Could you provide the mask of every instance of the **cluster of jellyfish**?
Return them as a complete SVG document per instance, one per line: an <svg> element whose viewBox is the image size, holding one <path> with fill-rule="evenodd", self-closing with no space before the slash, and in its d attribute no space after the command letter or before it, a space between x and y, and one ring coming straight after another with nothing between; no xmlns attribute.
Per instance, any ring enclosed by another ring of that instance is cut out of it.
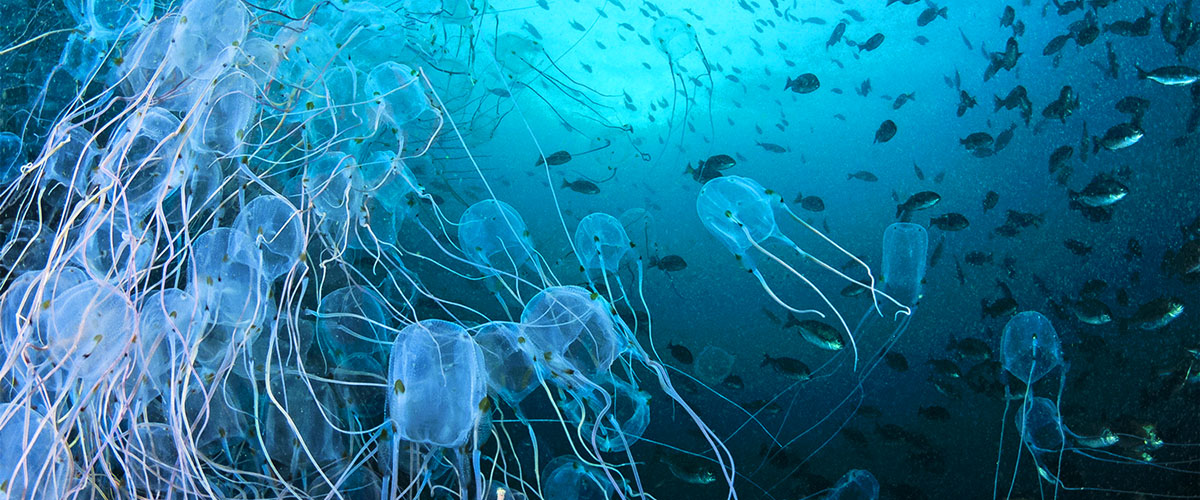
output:
<svg viewBox="0 0 1200 500"><path fill-rule="evenodd" d="M537 253L520 214L501 200L483 199L452 222L421 185L432 167L430 149L456 127L420 65L400 62L446 58L445 32L470 30L468 6L406 1L397 9L355 1L337 5L299 0L273 10L234 0L188 0L164 14L151 2L119 3L89 0L67 3L78 27L54 72L68 72L82 90L62 107L37 146L10 132L0 137L6 167L2 206L8 230L0 258L6 273L0 303L0 433L0 498L524 498L563 499L647 496L632 449L650 424L649 387L666 394L699 430L707 448L688 452L715 465L733 497L733 462L723 444L672 388L667 370L638 340L617 309L634 301L625 283L602 287L632 248L616 218L597 213L579 225L574 241L592 289L561 284ZM425 275L486 281L500 304L484 307L448 299ZM495 321L479 309L496 310L505 317Z"/></svg>

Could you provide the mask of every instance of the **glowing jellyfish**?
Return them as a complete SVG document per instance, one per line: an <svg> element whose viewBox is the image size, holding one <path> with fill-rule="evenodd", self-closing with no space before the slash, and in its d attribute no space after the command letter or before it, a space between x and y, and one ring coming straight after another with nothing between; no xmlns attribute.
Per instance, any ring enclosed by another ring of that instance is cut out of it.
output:
<svg viewBox="0 0 1200 500"><path fill-rule="evenodd" d="M697 49L698 44L696 34L692 26L678 17L670 16L665 16L657 19L654 24L652 33L655 48L664 53L674 60L684 57Z"/></svg>
<svg viewBox="0 0 1200 500"><path fill-rule="evenodd" d="M392 336L387 331L388 323L384 307L384 300L373 289L359 285L351 285L331 292L321 300L317 314L316 329L324 352L328 352L336 364L340 364L352 362L363 367L368 367L378 362L374 360L385 351L385 341Z"/></svg>
<svg viewBox="0 0 1200 500"><path fill-rule="evenodd" d="M467 259L489 274L498 274L502 272L511 272L531 262L535 254L529 231L519 213L507 203L492 199L477 202L469 207L460 218L458 228L459 244Z"/></svg>
<svg viewBox="0 0 1200 500"><path fill-rule="evenodd" d="M821 290L805 276L781 258L760 245L768 240L773 239L791 248L800 256L856 284L869 288L873 295L877 293L895 302L895 300L874 288L874 279L866 265L798 217L784 204L778 194L763 187L752 179L738 176L725 176L708 181L701 189L697 202L697 212L706 229L715 237L756 277L763 288L776 303L795 313L821 313L814 310L801 310L790 305L778 297L768 284L748 251L753 248L785 268L811 288L835 315L848 335L854 348L855 366L858 360L857 344L853 334L840 313ZM782 232L776 222L774 211L777 207L785 211L794 219L867 269L870 285L854 280L803 250Z"/></svg>
<svg viewBox="0 0 1200 500"><path fill-rule="evenodd" d="M928 260L928 232L923 226L910 223L893 223L887 227L884 233L881 274L885 289L892 297L904 304L915 306L922 296L922 285Z"/></svg>
<svg viewBox="0 0 1200 500"><path fill-rule="evenodd" d="M731 354L721 348L709 345L703 349L696 359L696 376L706 383L711 384L717 384L723 381L732 371L735 361L735 357Z"/></svg>
<svg viewBox="0 0 1200 500"><path fill-rule="evenodd" d="M399 333L392 348L388 373L389 415L398 435L404 440L445 448L455 448L469 443L481 418L487 377L482 351L462 327L442 320L425 320L408 326Z"/></svg>
<svg viewBox="0 0 1200 500"><path fill-rule="evenodd" d="M243 253L244 248L253 248L254 244L246 234L229 228L216 228L199 235L192 245L194 277L190 291L196 296L202 305L208 309L210 316L215 323L237 327L244 327L260 319L258 314L268 297L268 284L261 270L261 264L257 259L249 261L235 259L234 255L258 255Z"/></svg>
<svg viewBox="0 0 1200 500"><path fill-rule="evenodd" d="M1062 354L1058 336L1053 326L1045 316L1037 312L1027 311L1018 314L1008 321L1002 333L1000 355L1003 366L1010 374L1029 385L1039 380L1062 362Z"/></svg>
<svg viewBox="0 0 1200 500"><path fill-rule="evenodd" d="M585 439L591 439L598 449L607 452L624 451L638 441L650 424L649 394L630 383L611 377L608 381L599 384L599 390L603 390L607 393L604 398L585 392L578 397L572 398L562 405L564 413L569 420L579 427Z"/></svg>
<svg viewBox="0 0 1200 500"><path fill-rule="evenodd" d="M306 238L302 226L301 215L286 199L274 195L266 194L251 200L239 213L233 224L233 229L243 235L244 239L238 237L234 240L239 242L230 252L235 260L251 263L260 262L260 270L265 280L272 280L289 272L298 264L305 250L304 245Z"/></svg>
<svg viewBox="0 0 1200 500"><path fill-rule="evenodd" d="M588 465L574 457L562 456L552 460L547 464L543 473L543 497L547 500L606 500L612 497L614 490L612 485L597 468Z"/></svg>
<svg viewBox="0 0 1200 500"><path fill-rule="evenodd" d="M624 297L624 287L617 273L622 263L637 258L632 249L633 245L620 222L616 218L604 213L593 213L583 218L577 227L574 237L574 247L580 261L581 268L590 282L603 280L611 302L616 302ZM618 292L614 292L608 281L610 275L616 278ZM642 272L639 265L638 273Z"/></svg>
<svg viewBox="0 0 1200 500"><path fill-rule="evenodd" d="M618 332L605 302L588 290L574 286L548 287L533 297L526 305L521 316L521 322L533 352L539 357L539 367L544 366L549 372L542 377L547 378L552 374L558 375L578 373L586 377L593 377L607 373L619 353L627 343Z"/></svg>
<svg viewBox="0 0 1200 500"><path fill-rule="evenodd" d="M879 498L880 487L878 481L868 470L854 469L842 476L832 489L826 500L875 500Z"/></svg>

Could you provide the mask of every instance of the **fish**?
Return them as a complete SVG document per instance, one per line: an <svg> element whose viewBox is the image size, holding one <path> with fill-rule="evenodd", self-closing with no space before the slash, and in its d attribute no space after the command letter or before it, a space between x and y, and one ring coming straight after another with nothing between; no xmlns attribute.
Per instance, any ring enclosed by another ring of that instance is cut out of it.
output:
<svg viewBox="0 0 1200 500"><path fill-rule="evenodd" d="M998 134L994 142L993 151L998 152L1006 148L1013 138L1015 134L1015 130L1017 126L1014 122L1009 128Z"/></svg>
<svg viewBox="0 0 1200 500"><path fill-rule="evenodd" d="M964 146L968 151L980 148L989 147L994 143L994 138L988 132L975 132L960 140L960 144Z"/></svg>
<svg viewBox="0 0 1200 500"><path fill-rule="evenodd" d="M947 18L947 7L942 7L939 9L934 3L926 1L930 6L923 11L922 11L917 20L918 27L924 27L930 23L938 17L945 19Z"/></svg>
<svg viewBox="0 0 1200 500"><path fill-rule="evenodd" d="M993 301L989 301L985 298L981 300L982 311L981 318L985 318L989 317L996 318L1014 314L1018 308L1018 304L1013 297L1010 289L1004 282L997 280L997 287L1001 289L1002 293L1002 297Z"/></svg>
<svg viewBox="0 0 1200 500"><path fill-rule="evenodd" d="M959 103L957 109L957 116L962 117L967 110L976 106L976 102L975 98L971 96L964 90L960 90Z"/></svg>
<svg viewBox="0 0 1200 500"><path fill-rule="evenodd" d="M918 165L914 161L913 165L915 174L919 181L920 180L925 180L925 176L923 172Z"/></svg>
<svg viewBox="0 0 1200 500"><path fill-rule="evenodd" d="M854 283L852 283L844 287L840 292L842 296L847 297L856 297L861 295L868 290L868 288Z"/></svg>
<svg viewBox="0 0 1200 500"><path fill-rule="evenodd" d="M1063 35L1059 35L1051 39L1044 48L1042 52L1043 56L1049 56L1058 53L1065 46L1067 42L1073 39L1073 35L1069 33Z"/></svg>
<svg viewBox="0 0 1200 500"><path fill-rule="evenodd" d="M949 411L943 407L939 406L933 406L925 407L923 406L918 409L918 415L921 417L931 421L946 421L950 419L951 415Z"/></svg>
<svg viewBox="0 0 1200 500"><path fill-rule="evenodd" d="M1071 86L1063 86L1060 90L1059 97L1044 108L1042 113L1045 118L1057 118L1064 123L1066 118L1079 108L1079 101Z"/></svg>
<svg viewBox="0 0 1200 500"><path fill-rule="evenodd" d="M985 213L996 206L999 200L999 194L994 191L988 191L985 195L982 204L983 210Z"/></svg>
<svg viewBox="0 0 1200 500"><path fill-rule="evenodd" d="M827 324L817 320L799 320L789 311L787 321L784 325L785 329L794 327L798 328L799 333L804 340L815 346L824 350L835 351L841 350L845 347L845 343L839 331Z"/></svg>
<svg viewBox="0 0 1200 500"><path fill-rule="evenodd" d="M535 164L535 166L540 166L544 164L552 166L562 165L572 160L572 155L566 151L557 151L546 157L539 157L538 161Z"/></svg>
<svg viewBox="0 0 1200 500"><path fill-rule="evenodd" d="M911 92L906 94L902 92L895 100L892 106L895 111L899 109L910 100L915 100L915 92Z"/></svg>
<svg viewBox="0 0 1200 500"><path fill-rule="evenodd" d="M826 51L832 46L838 43L842 38L847 27L847 23L841 22L837 25L836 25L831 35L826 44Z"/></svg>
<svg viewBox="0 0 1200 500"><path fill-rule="evenodd" d="M722 385L728 389L739 390L744 388L744 382L741 377L732 374L722 379Z"/></svg>
<svg viewBox="0 0 1200 500"><path fill-rule="evenodd" d="M964 44L968 50L974 50L973 46L969 39L966 36L964 31L960 27L959 29L961 39Z"/></svg>
<svg viewBox="0 0 1200 500"><path fill-rule="evenodd" d="M847 175L847 180L856 179L861 180L867 182L874 182L878 181L878 177L872 173L868 171L858 171Z"/></svg>
<svg viewBox="0 0 1200 500"><path fill-rule="evenodd" d="M953 361L942 359L934 359L927 362L928 364L936 375L951 378L961 378L962 374L960 369Z"/></svg>
<svg viewBox="0 0 1200 500"><path fill-rule="evenodd" d="M1015 18L1015 10L1010 6L1006 5L1003 10L1000 20L1000 27L1011 27Z"/></svg>
<svg viewBox="0 0 1200 500"><path fill-rule="evenodd" d="M1110 174L1101 173L1094 177L1085 188L1080 191L1068 191L1070 203L1090 207L1103 207L1110 206L1124 199L1129 193L1129 188L1123 184Z"/></svg>
<svg viewBox="0 0 1200 500"><path fill-rule="evenodd" d="M930 224L944 231L959 231L965 229L969 226L969 221L964 215L952 212L931 218Z"/></svg>
<svg viewBox="0 0 1200 500"><path fill-rule="evenodd" d="M1074 254L1080 256L1084 256L1089 254L1093 251L1093 247L1079 240L1073 239L1066 239L1063 243L1066 248Z"/></svg>
<svg viewBox="0 0 1200 500"><path fill-rule="evenodd" d="M908 370L909 366L907 360L902 354L894 352L889 352L884 356L884 360L887 365L895 371L900 372L904 372Z"/></svg>
<svg viewBox="0 0 1200 500"><path fill-rule="evenodd" d="M800 381L806 381L810 379L811 372L807 365L799 360L788 357L783 357L773 358L768 354L764 354L764 359L760 366L763 367L771 367L777 372L788 378Z"/></svg>
<svg viewBox="0 0 1200 500"><path fill-rule="evenodd" d="M865 50L869 52L878 48L883 43L885 36L881 33L876 33L864 42L858 44L858 49L860 53Z"/></svg>
<svg viewBox="0 0 1200 500"><path fill-rule="evenodd" d="M826 208L823 199L817 196L809 196L805 197L798 193L793 203L799 203L802 208L808 211L815 212L822 212Z"/></svg>
<svg viewBox="0 0 1200 500"><path fill-rule="evenodd" d="M710 180L723 176L719 169L715 167L709 167L707 162L702 162L699 166L694 168L690 163L685 167L684 175L691 175L694 180L702 184L706 183Z"/></svg>
<svg viewBox="0 0 1200 500"><path fill-rule="evenodd" d="M994 96L994 112L998 112L1001 108L1011 110L1021 106L1028 101L1027 92L1026 88L1021 85L1016 85L1003 99L998 96Z"/></svg>
<svg viewBox="0 0 1200 500"><path fill-rule="evenodd" d="M1111 127L1103 136L1093 140L1093 153L1098 152L1101 147L1111 151L1115 151L1126 148L1135 144L1144 136L1144 131L1138 126L1131 123L1122 123Z"/></svg>
<svg viewBox="0 0 1200 500"><path fill-rule="evenodd" d="M717 472L710 460L699 458L686 454L663 448L658 459L666 465L673 476L686 483L701 485L713 483L717 478ZM515 494L515 498L522 497Z"/></svg>
<svg viewBox="0 0 1200 500"><path fill-rule="evenodd" d="M857 10L851 9L844 11L850 18L857 22L862 22L866 20Z"/></svg>
<svg viewBox="0 0 1200 500"><path fill-rule="evenodd" d="M687 263L680 255L668 255L660 258L653 256L649 259L648 267L661 269L662 271L673 272L681 271L687 268Z"/></svg>
<svg viewBox="0 0 1200 500"><path fill-rule="evenodd" d="M979 266L991 263L993 260L993 254L980 251L971 251L964 255L964 261L969 264Z"/></svg>
<svg viewBox="0 0 1200 500"><path fill-rule="evenodd" d="M897 206L896 216L898 219L905 220L911 212L930 208L937 204L941 199L940 195L931 191L921 191L911 196L903 203Z"/></svg>
<svg viewBox="0 0 1200 500"><path fill-rule="evenodd" d="M1131 123L1139 124L1141 119L1148 110L1151 104L1149 100L1136 96L1126 96L1118 101L1114 107L1118 112L1131 115Z"/></svg>
<svg viewBox="0 0 1200 500"><path fill-rule="evenodd" d="M1140 306L1133 316L1123 321L1122 323L1142 330L1151 331L1160 329L1168 325L1184 312L1184 304L1178 298L1170 297L1159 297Z"/></svg>
<svg viewBox="0 0 1200 500"><path fill-rule="evenodd" d="M1106 304L1094 298L1085 298L1079 301L1073 301L1065 300L1068 308L1078 320L1086 324L1095 325L1103 325L1113 322L1113 317L1112 312Z"/></svg>
<svg viewBox="0 0 1200 500"><path fill-rule="evenodd" d="M671 356L681 363L689 365L694 364L694 357L690 349L682 345L672 343L668 343L668 348Z"/></svg>
<svg viewBox="0 0 1200 500"><path fill-rule="evenodd" d="M891 140L897 134L897 128L895 123L891 119L883 121L875 133L874 143L885 143Z"/></svg>
<svg viewBox="0 0 1200 500"><path fill-rule="evenodd" d="M585 179L580 179L573 181L567 181L564 177L561 187L570 189L573 191L583 194L596 194L600 193L600 187L595 183Z"/></svg>
<svg viewBox="0 0 1200 500"><path fill-rule="evenodd" d="M756 145L760 147L769 152L776 153L783 153L787 151L787 149L777 144L760 142L756 141Z"/></svg>
<svg viewBox="0 0 1200 500"><path fill-rule="evenodd" d="M790 90L798 94L805 94L813 92L821 86L818 77L812 73L806 73L800 75L794 79L787 78L785 86L785 90Z"/></svg>
<svg viewBox="0 0 1200 500"><path fill-rule="evenodd" d="M800 21L801 24L810 24L808 23L819 25L823 25L827 24L823 18L817 17L809 17Z"/></svg>
<svg viewBox="0 0 1200 500"><path fill-rule="evenodd" d="M1200 71L1190 67L1181 65L1164 66L1150 71L1143 70L1140 66L1135 66L1138 80L1150 80L1164 85L1175 86L1189 85L1200 79Z"/></svg>
<svg viewBox="0 0 1200 500"><path fill-rule="evenodd" d="M947 345L946 350L954 353L955 357L964 361L985 361L992 358L992 352L990 346L982 340L970 337L959 340L952 337L950 342Z"/></svg>
<svg viewBox="0 0 1200 500"><path fill-rule="evenodd" d="M914 43L915 42L919 45L923 46L927 44L929 41L929 39L923 35L919 35L913 38Z"/></svg>

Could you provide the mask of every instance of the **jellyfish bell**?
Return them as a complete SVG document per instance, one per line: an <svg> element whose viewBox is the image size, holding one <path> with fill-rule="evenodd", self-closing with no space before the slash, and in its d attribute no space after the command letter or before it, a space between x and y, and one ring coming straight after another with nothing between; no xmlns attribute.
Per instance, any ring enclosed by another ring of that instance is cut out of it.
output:
<svg viewBox="0 0 1200 500"><path fill-rule="evenodd" d="M617 330L608 304L596 294L576 286L557 286L544 289L528 301L522 313L521 318L529 350L537 361L539 369L548 371L542 378L549 378L550 374L569 375L576 373L589 378L598 376L607 372L626 345L626 341Z"/></svg>
<svg viewBox="0 0 1200 500"><path fill-rule="evenodd" d="M538 387L538 380L532 356L521 347L525 340L522 325L518 323L494 321L480 325L474 339L481 348L488 373L488 388L506 403L519 411L519 403Z"/></svg>
<svg viewBox="0 0 1200 500"><path fill-rule="evenodd" d="M1004 368L1012 375L1027 385L1032 385L1062 363L1062 354L1058 335L1049 319L1040 313L1033 311L1027 311L1015 315L1005 326L1001 338L1000 355Z"/></svg>
<svg viewBox="0 0 1200 500"><path fill-rule="evenodd" d="M524 221L516 210L510 205L502 201L491 199L477 202L469 207L459 219L458 232L459 245L468 259L486 272L495 274L502 271L511 273L530 262L534 254L533 246L528 229Z"/></svg>
<svg viewBox="0 0 1200 500"><path fill-rule="evenodd" d="M542 477L543 498L547 500L603 500L611 498L614 488L610 481L603 476L603 472L592 466L587 464L575 457L567 456L561 456L553 459L546 465Z"/></svg>
<svg viewBox="0 0 1200 500"><path fill-rule="evenodd" d="M3 493L4 498L19 499L34 498L51 500L64 497L64 493L73 469L67 445L60 435L54 419L44 415L19 403L0 403L0 434L5 437L0 444L0 483L5 486Z"/></svg>
<svg viewBox="0 0 1200 500"><path fill-rule="evenodd" d="M696 34L691 25L678 17L670 16L662 16L655 21L652 32L653 36L653 43L656 49L664 53L673 60L679 59L695 51L698 45Z"/></svg>
<svg viewBox="0 0 1200 500"><path fill-rule="evenodd" d="M840 478L826 498L828 500L875 500L879 498L880 485L875 477L868 471L860 469L855 469L848 472Z"/></svg>
<svg viewBox="0 0 1200 500"><path fill-rule="evenodd" d="M885 290L900 302L912 306L918 303L922 295L922 284L926 269L928 246L928 234L926 229L918 224L906 223L893 223L887 227L884 233L883 244L884 249L881 270L881 275Z"/></svg>

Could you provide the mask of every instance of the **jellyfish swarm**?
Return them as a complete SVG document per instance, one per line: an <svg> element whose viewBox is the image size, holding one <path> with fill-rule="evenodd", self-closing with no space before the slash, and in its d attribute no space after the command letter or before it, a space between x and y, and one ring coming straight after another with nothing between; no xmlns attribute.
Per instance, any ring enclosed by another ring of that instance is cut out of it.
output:
<svg viewBox="0 0 1200 500"><path fill-rule="evenodd" d="M698 53L704 68L704 74L707 78L709 95L708 103L709 113L710 137L705 138L706 143L716 136L712 118L713 81L709 62L704 53L695 31L689 23L675 16L662 16L655 21L652 31L653 46L667 57L672 83L672 94L671 114L668 119L668 131L664 142L663 151L670 142L677 125L676 119L678 100L682 92L684 103L684 107L679 121L681 130L687 124L695 94L698 90L700 80L695 79L690 92L688 86L690 79L684 75L685 69L682 64L682 59L693 53Z"/></svg>
<svg viewBox="0 0 1200 500"><path fill-rule="evenodd" d="M868 266L807 223L790 210L779 195L749 178L738 176L727 176L713 179L704 184L697 199L697 212L706 229L724 245L746 269L756 277L762 287L777 304L794 313L815 313L824 318L824 314L816 310L802 310L790 305L776 295L763 276L749 252L752 248L782 266L812 289L837 318L843 330L849 335L854 355L854 369L857 370L859 356L856 338L841 314L821 290L793 266L760 245L773 239L794 250L803 260L812 262L855 284L869 289L875 301L879 295L901 307L907 308L885 293L875 289L874 278ZM865 284L846 275L802 249L780 230L775 217L775 209L782 209L794 220L861 265L866 271L869 284Z"/></svg>

